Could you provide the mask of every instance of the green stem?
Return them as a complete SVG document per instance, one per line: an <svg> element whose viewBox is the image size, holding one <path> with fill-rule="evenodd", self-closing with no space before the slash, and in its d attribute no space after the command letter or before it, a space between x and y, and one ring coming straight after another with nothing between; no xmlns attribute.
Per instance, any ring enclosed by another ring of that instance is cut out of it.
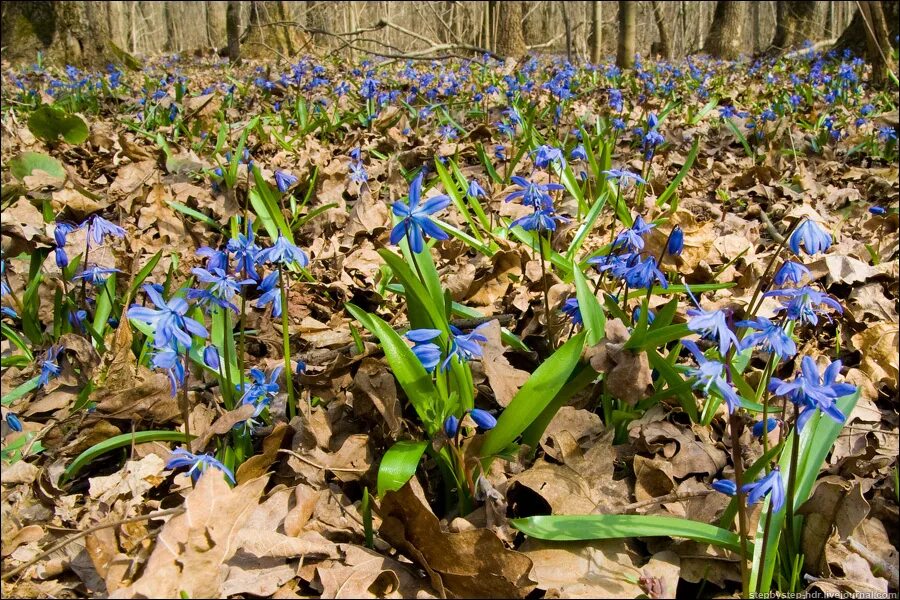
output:
<svg viewBox="0 0 900 600"><path fill-rule="evenodd" d="M539 250L542 278L543 296L546 322L551 349L555 351L556 345L555 335L552 324L552 316L550 311L549 294L549 288L547 280L546 264L544 254L544 238L542 233L539 233L538 240L540 246ZM548 240L548 248L549 246L549 238Z"/></svg>
<svg viewBox="0 0 900 600"><path fill-rule="evenodd" d="M287 284L285 280L283 267L280 263L278 267L282 310L282 335L286 386L288 394L288 415L289 419L293 419L297 413L297 409L293 385L293 374L291 366L291 354L289 334L289 320Z"/></svg>
<svg viewBox="0 0 900 600"><path fill-rule="evenodd" d="M223 335L224 347L223 351L225 364L224 371L226 383L225 387L222 391L226 409L230 411L234 408L234 388L231 367L231 354L230 343L233 339L233 333L231 329L229 308L223 308Z"/></svg>

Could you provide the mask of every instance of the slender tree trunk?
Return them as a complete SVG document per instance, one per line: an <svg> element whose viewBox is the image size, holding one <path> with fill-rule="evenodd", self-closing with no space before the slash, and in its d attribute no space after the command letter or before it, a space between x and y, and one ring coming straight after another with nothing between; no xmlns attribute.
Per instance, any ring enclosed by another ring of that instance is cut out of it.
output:
<svg viewBox="0 0 900 600"><path fill-rule="evenodd" d="M496 51L500 56L518 58L525 56L526 48L522 26L522 2L514 1L499 3L497 7L498 15L498 31L496 43Z"/></svg>
<svg viewBox="0 0 900 600"><path fill-rule="evenodd" d="M635 53L636 49L636 23L637 3L626 0L620 0L618 4L619 10L619 20L618 43L616 64L621 68L632 68L634 64Z"/></svg>
<svg viewBox="0 0 900 600"><path fill-rule="evenodd" d="M591 47L591 62L594 64L599 64L602 53L602 3L598 0L593 0L592 5Z"/></svg>
<svg viewBox="0 0 900 600"><path fill-rule="evenodd" d="M228 0L226 11L226 29L228 57L232 64L236 64L240 62L240 4L239 0Z"/></svg>
<svg viewBox="0 0 900 600"><path fill-rule="evenodd" d="M704 47L704 51L714 57L726 59L735 59L740 55L743 48L743 32L748 4L743 2L732 0L718 0Z"/></svg>
<svg viewBox="0 0 900 600"><path fill-rule="evenodd" d="M566 51L567 59L570 63L572 60L572 37L571 22L570 20L566 2L562 2L560 3L565 30L566 44Z"/></svg>
<svg viewBox="0 0 900 600"><path fill-rule="evenodd" d="M672 55L671 46L668 34L665 25L662 2L655 0L652 3L652 7L655 21L659 36L659 54L665 59L671 59Z"/></svg>
<svg viewBox="0 0 900 600"><path fill-rule="evenodd" d="M788 49L803 43L807 40L814 40L818 38L821 28L818 22L818 7L821 2L811 1L791 1L779 0L776 5L776 29L771 48L777 50Z"/></svg>

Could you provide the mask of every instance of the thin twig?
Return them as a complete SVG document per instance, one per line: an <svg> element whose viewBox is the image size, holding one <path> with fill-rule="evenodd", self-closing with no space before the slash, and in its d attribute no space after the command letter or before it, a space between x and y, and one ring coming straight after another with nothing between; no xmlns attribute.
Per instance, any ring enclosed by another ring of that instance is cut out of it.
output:
<svg viewBox="0 0 900 600"><path fill-rule="evenodd" d="M277 452L289 454L301 461L320 470L329 470L335 472L364 473L369 471L370 467L365 468L333 467L324 465L320 465L289 449L279 449Z"/></svg>

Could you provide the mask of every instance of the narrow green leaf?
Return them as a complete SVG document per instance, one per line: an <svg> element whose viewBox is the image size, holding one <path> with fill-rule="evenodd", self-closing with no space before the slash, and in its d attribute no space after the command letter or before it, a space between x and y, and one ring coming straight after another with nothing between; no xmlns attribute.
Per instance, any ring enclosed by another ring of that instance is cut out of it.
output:
<svg viewBox="0 0 900 600"><path fill-rule="evenodd" d="M586 342L588 346L595 346L605 335L605 316L601 304L591 290L584 275L578 266L574 264L573 269L576 293L584 329L587 333Z"/></svg>
<svg viewBox="0 0 900 600"><path fill-rule="evenodd" d="M11 405L13 403L38 387L39 376L35 376L21 384L1 397L0 404L7 406Z"/></svg>
<svg viewBox="0 0 900 600"><path fill-rule="evenodd" d="M482 450L482 456L488 461L516 439L542 412L564 386L578 363L584 346L586 332L582 331L564 344L539 366L524 384L501 415L495 428L488 432Z"/></svg>
<svg viewBox="0 0 900 600"><path fill-rule="evenodd" d="M730 531L708 524L680 518L655 515L602 515L560 515L538 516L510 520L512 526L533 538L555 541L577 541L647 537L678 537L711 544L737 552L741 549L738 536Z"/></svg>
<svg viewBox="0 0 900 600"><path fill-rule="evenodd" d="M77 475L82 468L103 454L112 450L123 447L157 441L170 442L189 442L194 436L187 437L183 432L164 430L152 430L118 435L92 446L80 454L66 469L60 479L61 483L71 479Z"/></svg>
<svg viewBox="0 0 900 600"><path fill-rule="evenodd" d="M686 159L684 164L674 179L670 183L660 196L656 199L656 205L661 206L675 193L680 183L687 174L697 157L699 150L700 137L698 135L695 139L691 149Z"/></svg>

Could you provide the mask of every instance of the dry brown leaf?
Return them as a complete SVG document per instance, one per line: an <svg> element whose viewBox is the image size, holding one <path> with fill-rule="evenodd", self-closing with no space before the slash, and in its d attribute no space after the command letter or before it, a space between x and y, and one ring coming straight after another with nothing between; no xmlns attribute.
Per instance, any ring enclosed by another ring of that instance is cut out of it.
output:
<svg viewBox="0 0 900 600"><path fill-rule="evenodd" d="M880 322L851 337L852 345L861 352L861 363L860 368L874 384L888 383L895 391L898 387L898 379L900 379L900 357L897 350L900 339L900 326L896 323Z"/></svg>
<svg viewBox="0 0 900 600"><path fill-rule="evenodd" d="M316 574L320 584L321 598L435 598L433 594L429 593L427 584L415 572L411 566L383 556L369 549L349 544L340 544L339 548L343 556L341 560L333 561L326 566L316 567Z"/></svg>
<svg viewBox="0 0 900 600"><path fill-rule="evenodd" d="M495 320L478 330L487 338L487 342L483 344L483 356L481 363L485 375L494 393L497 403L502 407L506 407L521 387L530 376L528 372L512 367L509 362L504 356L505 348L502 343L500 335L500 322Z"/></svg>
<svg viewBox="0 0 900 600"><path fill-rule="evenodd" d="M251 480L263 475L275 461L278 455L278 451L281 447L285 439L291 430L288 424L282 422L276 424L273 430L263 441L262 453L253 455L239 466L235 476L238 484ZM244 405L252 407L252 405Z"/></svg>
<svg viewBox="0 0 900 600"><path fill-rule="evenodd" d="M637 354L623 347L630 337L630 333L619 318L606 321L605 337L595 346L587 350L591 365L597 372L605 373L605 388L610 394L632 406L647 396L648 387L652 384L652 377L646 353L642 351Z"/></svg>
<svg viewBox="0 0 900 600"><path fill-rule="evenodd" d="M214 598L222 596L222 587L229 570L225 564L237 550L236 537L254 510L268 478L262 477L231 489L219 471L211 469L204 473L185 501L185 512L170 519L160 533L153 551L144 569L144 574L129 587L118 590L112 597L125 598L140 596L155 598L177 597L184 593L193 598Z"/></svg>
<svg viewBox="0 0 900 600"><path fill-rule="evenodd" d="M521 553L506 549L495 534L485 529L475 529L458 533L446 533L442 531L438 520L423 499L414 492L411 484L407 483L400 491L387 493L382 501L381 510L383 520L379 532L384 539L427 571L436 590L441 595L444 589L460 597L487 597L524 598L535 586L528 576L533 562Z"/></svg>

